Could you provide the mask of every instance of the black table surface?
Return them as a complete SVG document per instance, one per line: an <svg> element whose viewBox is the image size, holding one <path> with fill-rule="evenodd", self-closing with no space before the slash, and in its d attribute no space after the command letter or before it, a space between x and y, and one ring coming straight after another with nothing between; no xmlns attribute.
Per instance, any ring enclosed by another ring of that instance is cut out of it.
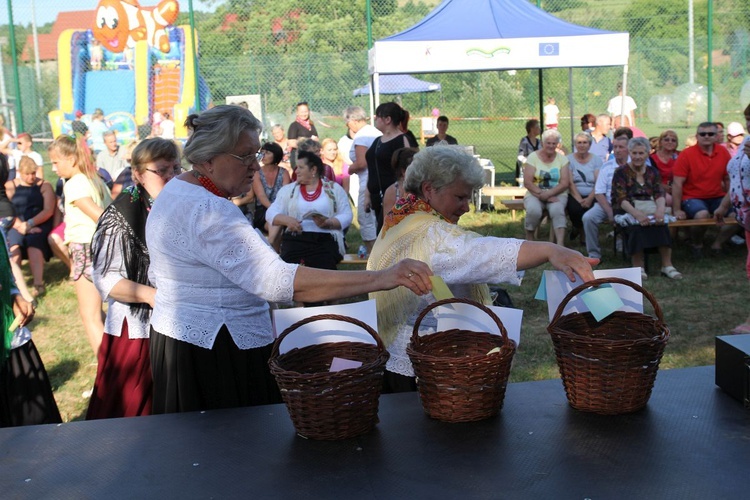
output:
<svg viewBox="0 0 750 500"><path fill-rule="evenodd" d="M500 416L476 423L444 424L424 416L417 394L382 395L380 401L380 423L371 433L358 438L335 442L311 441L296 436L284 405L5 429L0 430L0 498L425 498L639 498L747 498L750 494L750 413L714 385L714 367L660 370L648 408L626 416L599 416L570 409L560 380L510 384Z"/></svg>

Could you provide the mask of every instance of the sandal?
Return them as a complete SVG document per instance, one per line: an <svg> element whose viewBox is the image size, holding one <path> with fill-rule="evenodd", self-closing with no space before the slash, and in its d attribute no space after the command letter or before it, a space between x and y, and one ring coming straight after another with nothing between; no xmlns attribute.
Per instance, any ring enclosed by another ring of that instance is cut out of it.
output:
<svg viewBox="0 0 750 500"><path fill-rule="evenodd" d="M662 267L661 272L662 276L667 277L671 279L677 280L681 280L684 276L672 266Z"/></svg>
<svg viewBox="0 0 750 500"><path fill-rule="evenodd" d="M34 298L44 295L46 291L46 288L44 284L40 284L42 285L33 285L33 290L31 293Z"/></svg>
<svg viewBox="0 0 750 500"><path fill-rule="evenodd" d="M731 330L732 335L733 334L738 335L746 334L750 334L750 323L744 323Z"/></svg>

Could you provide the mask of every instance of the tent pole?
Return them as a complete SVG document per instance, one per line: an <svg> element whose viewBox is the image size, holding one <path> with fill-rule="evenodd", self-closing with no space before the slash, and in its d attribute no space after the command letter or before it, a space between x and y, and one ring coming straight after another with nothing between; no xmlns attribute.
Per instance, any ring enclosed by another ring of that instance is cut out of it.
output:
<svg viewBox="0 0 750 500"><path fill-rule="evenodd" d="M375 72L373 75L373 83L372 87L374 98L374 108L372 114L374 117L375 111L380 104L379 73Z"/></svg>
<svg viewBox="0 0 750 500"><path fill-rule="evenodd" d="M574 152L574 145L575 127L574 118L575 114L574 109L573 84L573 68L569 68L569 92L570 114L570 130L571 148L571 152Z"/></svg>
<svg viewBox="0 0 750 500"><path fill-rule="evenodd" d="M623 75L621 100L620 121L620 126L623 126L624 122L624 98L627 94L627 86L628 66L626 63L623 67ZM633 125L628 122L629 124Z"/></svg>
<svg viewBox="0 0 750 500"><path fill-rule="evenodd" d="M371 125L374 125L374 121L375 99L375 88L374 84L375 78L375 74L370 74L370 82L369 105L369 120L368 120Z"/></svg>
<svg viewBox="0 0 750 500"><path fill-rule="evenodd" d="M545 130L544 115L543 110L544 106L543 79L543 70L539 68L538 73L539 109L539 119L541 126L541 130L543 131Z"/></svg>

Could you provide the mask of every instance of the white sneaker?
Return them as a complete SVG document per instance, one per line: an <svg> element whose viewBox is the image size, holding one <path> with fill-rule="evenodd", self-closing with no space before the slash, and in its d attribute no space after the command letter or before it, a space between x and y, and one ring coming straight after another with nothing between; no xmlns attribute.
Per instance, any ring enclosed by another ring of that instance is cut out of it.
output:
<svg viewBox="0 0 750 500"><path fill-rule="evenodd" d="M743 245L745 244L745 240L739 236L737 235L735 235L730 238L730 242L736 245Z"/></svg>

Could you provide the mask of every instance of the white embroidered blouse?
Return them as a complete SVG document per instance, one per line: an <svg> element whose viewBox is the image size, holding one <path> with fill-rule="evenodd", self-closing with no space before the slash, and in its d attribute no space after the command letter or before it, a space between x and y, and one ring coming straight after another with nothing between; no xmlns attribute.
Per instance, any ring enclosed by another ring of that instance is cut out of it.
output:
<svg viewBox="0 0 750 500"><path fill-rule="evenodd" d="M259 236L241 212L231 201L216 196L203 188L175 178L166 185L154 203L147 222L146 235L151 260L149 276L157 291L150 325L161 334L205 348L211 348L222 325L226 325L239 349L262 347L274 341L267 301L280 302L293 300L293 286L297 265L285 263Z"/></svg>
<svg viewBox="0 0 750 500"><path fill-rule="evenodd" d="M429 265L435 275L441 276L456 297L471 297L468 284L492 284L505 283L520 285L521 279L517 270L517 259L523 240L507 238L483 237L468 230L457 236L455 231L449 231L451 225L446 222L435 224L431 224L424 241L434 242L435 250ZM390 357L386 365L387 370L401 375L413 377L414 371L406 351L416 319L424 308L435 299L429 294L420 299L418 307L409 317L405 324L399 326L396 337L392 343L387 347ZM435 332L437 325L434 314L428 314L420 324L419 334L423 335Z"/></svg>

